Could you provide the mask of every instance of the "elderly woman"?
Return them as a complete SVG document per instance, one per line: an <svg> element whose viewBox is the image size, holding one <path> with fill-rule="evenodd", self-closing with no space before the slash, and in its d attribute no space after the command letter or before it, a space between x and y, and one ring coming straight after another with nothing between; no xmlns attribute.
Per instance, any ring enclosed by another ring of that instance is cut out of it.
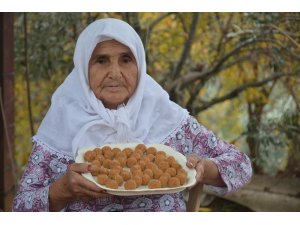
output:
<svg viewBox="0 0 300 225"><path fill-rule="evenodd" d="M88 164L74 162L78 149L84 146L101 146L105 144L120 143L142 143L147 144L160 143L170 146L175 150L187 156L187 166L196 169L196 181L207 185L215 192L222 194L234 191L249 182L252 174L250 159L231 145L219 139L210 131L201 125L185 110L170 100L168 95L146 72L146 65L144 47L138 35L131 26L124 22L116 19L102 19L92 23L81 34L77 42L74 57L74 69L53 95L50 109L42 122L37 134L33 138L33 149L26 169L20 183L20 188L15 197L13 207L13 211L186 211L186 206L181 193L157 195L117 196L108 194L95 184L84 178L81 174L91 171Z"/></svg>

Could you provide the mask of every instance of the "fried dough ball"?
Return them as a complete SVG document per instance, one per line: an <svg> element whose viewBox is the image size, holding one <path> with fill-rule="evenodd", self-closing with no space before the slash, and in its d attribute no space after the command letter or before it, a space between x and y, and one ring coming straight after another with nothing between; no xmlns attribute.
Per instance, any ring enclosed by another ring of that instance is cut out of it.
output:
<svg viewBox="0 0 300 225"><path fill-rule="evenodd" d="M118 189L118 185L117 181L109 179L108 179L106 183L106 187L110 188L111 189Z"/></svg>
<svg viewBox="0 0 300 225"><path fill-rule="evenodd" d="M115 156L115 158L117 158L121 157L127 159L127 156L125 152L121 151L122 152L118 152Z"/></svg>
<svg viewBox="0 0 300 225"><path fill-rule="evenodd" d="M171 187L179 187L180 185L180 180L176 177L171 177L168 182L168 186Z"/></svg>
<svg viewBox="0 0 300 225"><path fill-rule="evenodd" d="M145 163L150 162L150 158L146 155L143 155L141 158L141 160L145 162Z"/></svg>
<svg viewBox="0 0 300 225"><path fill-rule="evenodd" d="M120 152L121 154L121 149L117 148L113 148L112 151L114 155L114 157L117 156Z"/></svg>
<svg viewBox="0 0 300 225"><path fill-rule="evenodd" d="M133 179L129 179L131 180L126 181L124 185L125 190L133 190L137 188L137 185L135 180Z"/></svg>
<svg viewBox="0 0 300 225"><path fill-rule="evenodd" d="M102 163L101 165L101 162L96 159L92 161L91 164L92 165L96 166L101 167Z"/></svg>
<svg viewBox="0 0 300 225"><path fill-rule="evenodd" d="M94 151L96 155L103 155L103 150L100 148L96 148L92 151Z"/></svg>
<svg viewBox="0 0 300 225"><path fill-rule="evenodd" d="M109 174L109 170L108 169L104 167L100 167L99 172L100 175L108 175Z"/></svg>
<svg viewBox="0 0 300 225"><path fill-rule="evenodd" d="M150 180L148 184L148 188L151 189L161 188L161 182L158 180L157 180L154 179Z"/></svg>
<svg viewBox="0 0 300 225"><path fill-rule="evenodd" d="M137 152L133 152L130 157L133 157L137 159L138 162L141 158L142 156L143 155Z"/></svg>
<svg viewBox="0 0 300 225"><path fill-rule="evenodd" d="M154 147L150 147L146 150L147 154L151 154L156 155L157 151L158 150Z"/></svg>
<svg viewBox="0 0 300 225"><path fill-rule="evenodd" d="M110 167L113 168L117 166L121 166L120 162L118 160L114 159L111 161L111 163Z"/></svg>
<svg viewBox="0 0 300 225"><path fill-rule="evenodd" d="M144 155L144 152L140 149L136 149L132 152L135 153L142 155L140 156Z"/></svg>
<svg viewBox="0 0 300 225"><path fill-rule="evenodd" d="M155 164L151 162L150 162L146 164L146 169L151 169L153 171L159 167Z"/></svg>
<svg viewBox="0 0 300 225"><path fill-rule="evenodd" d="M142 185L148 185L149 182L151 178L150 177L148 174L143 174L142 179Z"/></svg>
<svg viewBox="0 0 300 225"><path fill-rule="evenodd" d="M141 166L138 164L136 164L131 167L130 168L131 173L132 172L138 170L138 171L142 171Z"/></svg>
<svg viewBox="0 0 300 225"><path fill-rule="evenodd" d="M95 160L99 161L101 164L102 165L105 159L104 156L99 154L100 155L96 155Z"/></svg>
<svg viewBox="0 0 300 225"><path fill-rule="evenodd" d="M155 159L154 161L157 165L159 162L166 161L166 157L163 155L157 155L156 154Z"/></svg>
<svg viewBox="0 0 300 225"><path fill-rule="evenodd" d="M127 158L129 158L133 152L134 151L130 148L126 148L122 151L127 155Z"/></svg>
<svg viewBox="0 0 300 225"><path fill-rule="evenodd" d="M146 161L142 159L138 162L138 164L143 172L144 169L145 171L146 165Z"/></svg>
<svg viewBox="0 0 300 225"><path fill-rule="evenodd" d="M111 161L114 157L114 153L110 150L106 150L108 151L104 151L104 157L107 159L111 159Z"/></svg>
<svg viewBox="0 0 300 225"><path fill-rule="evenodd" d="M154 175L152 170L150 169L145 169L143 173L148 175L149 176L151 177L149 178L153 178L153 174Z"/></svg>
<svg viewBox="0 0 300 225"><path fill-rule="evenodd" d="M99 184L104 185L105 185L109 178L108 176L104 174L101 174L97 176L97 180Z"/></svg>
<svg viewBox="0 0 300 225"><path fill-rule="evenodd" d="M164 156L165 159L167 155L164 151L157 151L156 156L160 156L158 155L163 156Z"/></svg>
<svg viewBox="0 0 300 225"><path fill-rule="evenodd" d="M132 174L132 176L140 176L140 178L143 174L144 173L140 170L135 170L131 172Z"/></svg>
<svg viewBox="0 0 300 225"><path fill-rule="evenodd" d="M130 168L131 167L137 163L137 159L134 157L129 157L126 162L127 166Z"/></svg>
<svg viewBox="0 0 300 225"><path fill-rule="evenodd" d="M154 178L157 179L163 174L163 171L160 169L156 169L152 172L154 172Z"/></svg>
<svg viewBox="0 0 300 225"><path fill-rule="evenodd" d="M118 170L112 169L110 170L109 171L109 175L108 176L113 179L115 176L120 174L120 171Z"/></svg>
<svg viewBox="0 0 300 225"><path fill-rule="evenodd" d="M171 165L171 167L176 169L177 170L182 168L182 167L179 163L175 161L176 162L172 162Z"/></svg>
<svg viewBox="0 0 300 225"><path fill-rule="evenodd" d="M177 174L182 174L187 175L187 171L185 169L181 168L177 170Z"/></svg>
<svg viewBox="0 0 300 225"><path fill-rule="evenodd" d="M151 163L152 162L155 160L155 156L152 154L148 154L147 157Z"/></svg>
<svg viewBox="0 0 300 225"><path fill-rule="evenodd" d="M124 170L122 171L121 171L120 175L122 176L124 181L128 181L127 180L131 179L132 176L130 172L125 170Z"/></svg>
<svg viewBox="0 0 300 225"><path fill-rule="evenodd" d="M142 186L142 176L138 176L138 175L135 176L133 175L132 179L134 179L136 183L136 184L138 188L141 184Z"/></svg>
<svg viewBox="0 0 300 225"><path fill-rule="evenodd" d="M92 175L93 176L97 176L99 174L100 170L100 166L95 164L91 164L90 167L90 172Z"/></svg>
<svg viewBox="0 0 300 225"><path fill-rule="evenodd" d="M173 156L169 156L168 158L167 156L167 160L169 163L170 166L172 163L172 162L176 162L175 158Z"/></svg>
<svg viewBox="0 0 300 225"><path fill-rule="evenodd" d="M162 175L159 177L159 181L161 182L161 185L163 188L168 186L168 184L169 176L165 175Z"/></svg>
<svg viewBox="0 0 300 225"><path fill-rule="evenodd" d="M180 185L184 185L186 183L187 179L187 175L186 175L182 173L178 174L176 176L180 181Z"/></svg>
<svg viewBox="0 0 300 225"><path fill-rule="evenodd" d="M123 168L126 164L126 158L124 157L118 156L115 158L115 161L116 159Z"/></svg>
<svg viewBox="0 0 300 225"><path fill-rule="evenodd" d="M107 146L106 146L102 147L103 156L106 152L110 152L111 151L111 147Z"/></svg>
<svg viewBox="0 0 300 225"><path fill-rule="evenodd" d="M115 175L112 179L116 181L118 184L118 186L121 186L122 185L124 181L122 176L120 175Z"/></svg>
<svg viewBox="0 0 300 225"><path fill-rule="evenodd" d="M105 159L103 162L102 166L108 169L110 168L112 160L110 159Z"/></svg>
<svg viewBox="0 0 300 225"><path fill-rule="evenodd" d="M162 161L158 163L158 166L162 171L166 171L169 167L169 163L166 161Z"/></svg>
<svg viewBox="0 0 300 225"><path fill-rule="evenodd" d="M92 162L95 158L96 157L96 153L90 150L86 152L85 152L84 156L84 160L88 162Z"/></svg>
<svg viewBox="0 0 300 225"><path fill-rule="evenodd" d="M139 144L134 148L136 149L140 149L143 153L146 152L147 148L144 144Z"/></svg>
<svg viewBox="0 0 300 225"><path fill-rule="evenodd" d="M166 168L165 172L170 174L172 178L173 177L176 176L176 169L175 168L171 168L171 167L167 169Z"/></svg>

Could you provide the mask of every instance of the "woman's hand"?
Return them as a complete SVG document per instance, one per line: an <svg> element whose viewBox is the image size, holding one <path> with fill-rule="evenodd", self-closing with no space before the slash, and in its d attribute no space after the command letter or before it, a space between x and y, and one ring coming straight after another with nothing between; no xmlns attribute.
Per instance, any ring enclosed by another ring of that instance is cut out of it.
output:
<svg viewBox="0 0 300 225"><path fill-rule="evenodd" d="M85 173L89 172L89 165L84 163L74 163L69 165L68 169L64 175L50 186L49 195L49 199L50 205L49 207L50 211L58 211L65 207L70 201L78 199L85 201L87 201L94 198L105 197L109 195L102 189L92 182L83 177L80 173Z"/></svg>
<svg viewBox="0 0 300 225"><path fill-rule="evenodd" d="M220 174L216 164L212 161L208 159L203 159L199 157L199 156L195 154L192 154L187 156L187 161L186 165L190 168L194 168L196 171L196 181L195 185L199 183L200 182L204 184L212 185L221 187L226 186Z"/></svg>
<svg viewBox="0 0 300 225"><path fill-rule="evenodd" d="M192 154L187 156L187 162L186 164L188 168L194 168L196 171L196 177L195 175L196 181L195 185L200 182L203 183L204 179L205 168L204 159L201 159L198 155L194 154Z"/></svg>

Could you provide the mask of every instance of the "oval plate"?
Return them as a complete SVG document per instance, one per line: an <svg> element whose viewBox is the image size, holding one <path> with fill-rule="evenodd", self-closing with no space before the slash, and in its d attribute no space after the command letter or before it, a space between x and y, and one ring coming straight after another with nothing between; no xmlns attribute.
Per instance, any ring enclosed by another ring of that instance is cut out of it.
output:
<svg viewBox="0 0 300 225"><path fill-rule="evenodd" d="M186 166L186 157L172 148L168 146L161 144L151 144L146 146L147 148L154 147L159 150L165 152L169 156L173 156L176 160L187 172L187 180L186 184L178 187L172 188L167 188L149 189L147 186L143 185L134 190L125 190L123 185L116 189L110 189L105 186L98 183L95 178L90 173L86 173L82 174L85 178L91 181L103 189L107 190L108 193L115 195L123 196L144 195L160 194L175 193L182 191L188 187L193 186L197 180L195 179L196 173L196 169L191 169ZM76 163L86 163L83 157L85 152L89 150L92 150L97 147L91 147L89 148L81 148L78 152L78 154L75 160ZM130 143L126 144L107 144L99 147L108 146L112 148L116 147L121 149L121 150L127 147L134 149L138 145L135 143Z"/></svg>

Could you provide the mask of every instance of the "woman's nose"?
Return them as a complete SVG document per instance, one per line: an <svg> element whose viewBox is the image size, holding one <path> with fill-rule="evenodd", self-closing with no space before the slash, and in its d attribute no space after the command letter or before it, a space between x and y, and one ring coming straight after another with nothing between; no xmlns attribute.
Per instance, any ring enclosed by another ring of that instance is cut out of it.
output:
<svg viewBox="0 0 300 225"><path fill-rule="evenodd" d="M119 67L118 63L112 63L110 69L110 77L113 78L119 78L121 77L121 73L120 66Z"/></svg>

